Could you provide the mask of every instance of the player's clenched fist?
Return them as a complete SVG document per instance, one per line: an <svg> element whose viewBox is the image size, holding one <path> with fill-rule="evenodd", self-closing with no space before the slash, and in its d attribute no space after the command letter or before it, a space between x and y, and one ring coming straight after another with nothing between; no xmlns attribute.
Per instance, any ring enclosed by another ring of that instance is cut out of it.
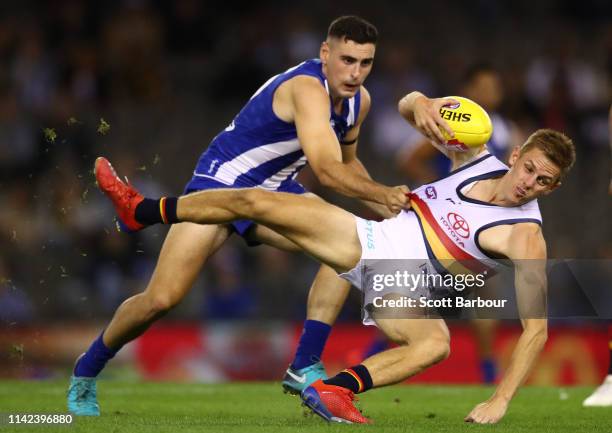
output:
<svg viewBox="0 0 612 433"><path fill-rule="evenodd" d="M387 188L385 200L385 204L392 213L397 214L403 209L408 209L410 205L409 199L407 195L410 191L408 187L404 185L392 187Z"/></svg>
<svg viewBox="0 0 612 433"><path fill-rule="evenodd" d="M439 144L443 144L445 140L440 129L442 127L451 138L455 134L446 121L440 116L440 109L444 106L457 103L457 101L451 98L436 98L432 99L423 97L415 100L414 109L414 113L415 125L419 131L432 140Z"/></svg>
<svg viewBox="0 0 612 433"><path fill-rule="evenodd" d="M440 145L446 142L440 128L444 129L449 136L453 137L454 133L447 122L441 117L440 112L441 107L451 104L456 104L457 100L450 98L429 98L415 90L401 99L398 105L398 109L401 115L406 119L418 130L429 139Z"/></svg>

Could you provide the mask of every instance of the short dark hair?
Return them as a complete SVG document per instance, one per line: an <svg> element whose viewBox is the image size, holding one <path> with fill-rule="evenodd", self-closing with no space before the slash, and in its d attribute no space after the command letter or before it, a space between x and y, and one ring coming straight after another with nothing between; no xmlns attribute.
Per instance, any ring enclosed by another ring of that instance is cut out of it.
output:
<svg viewBox="0 0 612 433"><path fill-rule="evenodd" d="M470 67L468 67L463 76L463 83L467 84L472 82L475 78L484 73L494 75L499 75L499 72L493 65L486 62L480 62L472 64Z"/></svg>
<svg viewBox="0 0 612 433"><path fill-rule="evenodd" d="M359 44L364 44L369 43L376 44L378 36L378 32L375 26L362 18L353 15L337 17L328 28L328 36L345 40L351 40Z"/></svg>

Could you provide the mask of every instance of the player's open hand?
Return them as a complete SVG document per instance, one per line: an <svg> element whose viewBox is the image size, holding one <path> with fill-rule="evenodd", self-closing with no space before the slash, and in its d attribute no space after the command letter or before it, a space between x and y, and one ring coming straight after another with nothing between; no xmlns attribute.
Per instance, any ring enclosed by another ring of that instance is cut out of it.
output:
<svg viewBox="0 0 612 433"><path fill-rule="evenodd" d="M499 398L492 398L484 402L479 404L465 417L464 421L482 424L493 424L498 422L505 414L508 406L508 402Z"/></svg>
<svg viewBox="0 0 612 433"><path fill-rule="evenodd" d="M385 204L392 213L396 215L402 210L410 208L410 203L409 199L407 195L410 193L410 189L404 185L392 187L387 188L387 191L385 199Z"/></svg>
<svg viewBox="0 0 612 433"><path fill-rule="evenodd" d="M454 137L454 133L447 122L440 116L440 109L444 106L459 103L455 99L449 98L428 98L423 95L417 98L414 103L414 125L424 136L438 144L442 144L446 141L440 129L441 127L450 137Z"/></svg>

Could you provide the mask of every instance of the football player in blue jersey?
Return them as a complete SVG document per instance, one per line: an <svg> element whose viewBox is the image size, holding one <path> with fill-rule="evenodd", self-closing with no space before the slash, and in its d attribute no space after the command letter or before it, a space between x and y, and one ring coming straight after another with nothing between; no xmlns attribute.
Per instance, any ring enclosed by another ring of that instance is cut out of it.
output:
<svg viewBox="0 0 612 433"><path fill-rule="evenodd" d="M359 130L370 108L370 98L363 84L372 68L377 40L377 30L373 25L356 16L345 16L337 19L330 25L327 38L321 45L320 58L306 61L270 79L255 93L227 128L215 137L198 162L192 179L185 188L186 193L219 188L245 188L256 187L266 190L302 194L306 191L294 178L307 161L323 185L347 196L362 199L384 216L397 215L407 204L407 186L387 187L372 180L356 155ZM180 224L172 226L165 240L154 272L145 290L121 303L111 321L83 355L77 359L68 391L68 409L76 415L100 415L96 393L96 378L108 362L127 343L140 335L156 320L165 314L185 297L208 258L221 246L232 232L237 232L251 243L264 243L289 250L297 250L297 244L273 230L247 221L216 225ZM318 379L326 377L322 365L318 361L333 320L318 321L312 311L305 328L309 331L300 342L296 358L290 368L294 381L287 385L297 391ZM347 294L350 284L338 278L331 268L323 267L314 281L314 291ZM425 121L424 134L434 134L441 141L440 126L453 133L439 115L439 108L449 101L436 100L419 114ZM136 231L141 226L134 224L119 224L122 231Z"/></svg>

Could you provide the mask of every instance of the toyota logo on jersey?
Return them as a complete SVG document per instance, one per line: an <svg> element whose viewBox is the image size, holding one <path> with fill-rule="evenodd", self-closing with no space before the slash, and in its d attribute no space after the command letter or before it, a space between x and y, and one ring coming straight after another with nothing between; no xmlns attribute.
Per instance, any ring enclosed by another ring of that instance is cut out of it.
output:
<svg viewBox="0 0 612 433"><path fill-rule="evenodd" d="M452 229L460 236L464 238L468 238L470 234L469 226L466 220L460 215L456 213L452 212L447 215L448 221Z"/></svg>

